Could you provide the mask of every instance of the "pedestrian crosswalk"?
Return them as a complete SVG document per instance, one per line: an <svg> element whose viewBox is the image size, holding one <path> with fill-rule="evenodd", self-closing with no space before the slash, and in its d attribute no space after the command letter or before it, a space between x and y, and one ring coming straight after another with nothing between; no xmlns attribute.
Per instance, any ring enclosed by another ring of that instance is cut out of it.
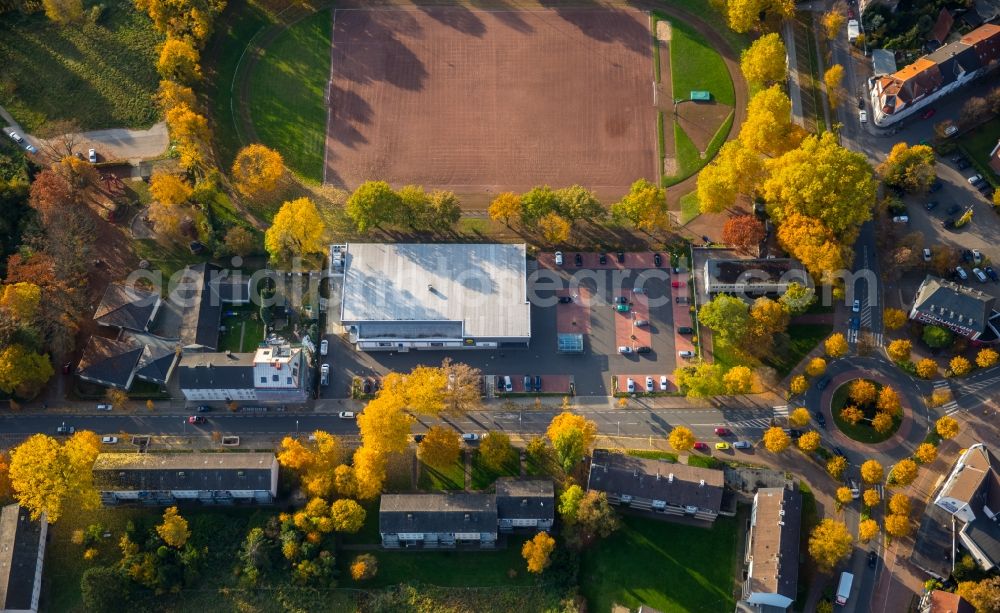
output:
<svg viewBox="0 0 1000 613"><path fill-rule="evenodd" d="M987 388L994 388L1000 386L1000 376L980 380L966 384L961 384L962 390L968 393L974 393Z"/></svg>
<svg viewBox="0 0 1000 613"><path fill-rule="evenodd" d="M956 401L953 400L941 406L941 409L944 410L945 415L951 415L961 410L961 408Z"/></svg>
<svg viewBox="0 0 1000 613"><path fill-rule="evenodd" d="M789 409L788 405L777 406L773 407L773 413L774 417L787 417L789 413Z"/></svg>

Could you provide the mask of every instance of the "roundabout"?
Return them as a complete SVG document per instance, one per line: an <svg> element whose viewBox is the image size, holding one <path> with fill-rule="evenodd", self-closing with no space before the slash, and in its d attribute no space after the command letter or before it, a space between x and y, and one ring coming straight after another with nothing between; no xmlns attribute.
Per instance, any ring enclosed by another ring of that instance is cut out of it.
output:
<svg viewBox="0 0 1000 613"><path fill-rule="evenodd" d="M866 378L857 378L843 384L834 390L830 408L834 422L841 433L855 441L863 443L879 443L889 439L897 432L902 422L902 408L893 389ZM896 398L895 402L881 402L882 396Z"/></svg>

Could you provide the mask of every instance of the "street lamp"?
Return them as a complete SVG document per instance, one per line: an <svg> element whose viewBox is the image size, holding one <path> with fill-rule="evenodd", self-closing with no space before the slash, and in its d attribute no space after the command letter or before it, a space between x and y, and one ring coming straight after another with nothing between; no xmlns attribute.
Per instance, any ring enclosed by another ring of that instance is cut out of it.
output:
<svg viewBox="0 0 1000 613"><path fill-rule="evenodd" d="M299 431L299 420L297 419L295 420L296 426L296 433L300 432Z"/></svg>

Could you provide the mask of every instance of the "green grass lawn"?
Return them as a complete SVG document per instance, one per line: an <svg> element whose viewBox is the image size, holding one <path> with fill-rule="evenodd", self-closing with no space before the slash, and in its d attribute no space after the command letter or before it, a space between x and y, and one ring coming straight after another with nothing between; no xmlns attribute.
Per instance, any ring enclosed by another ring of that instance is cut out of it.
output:
<svg viewBox="0 0 1000 613"><path fill-rule="evenodd" d="M518 476L520 473L520 464L519 457L515 454L513 460L504 466L499 470L495 470L487 465L483 462L479 450L473 451L471 467L471 487L475 490L484 490L493 485L497 478L504 476Z"/></svg>
<svg viewBox="0 0 1000 613"><path fill-rule="evenodd" d="M831 403L831 412L838 429L852 439L864 443L878 443L889 439L899 428L902 420L898 417L893 418L893 429L883 434L876 431L871 427L870 421L863 419L856 424L852 424L842 419L840 415L841 410L849 404L853 404L849 399L849 382L835 389ZM862 408L868 418L872 417L875 413L873 408ZM882 388L881 384L875 383L878 390Z"/></svg>
<svg viewBox="0 0 1000 613"><path fill-rule="evenodd" d="M670 44L672 91L675 98L687 98L692 90L707 90L711 92L713 100L719 103L731 106L735 106L735 94L733 84L724 61L715 48L689 25L681 21L671 20L672 36Z"/></svg>
<svg viewBox="0 0 1000 613"><path fill-rule="evenodd" d="M246 352L254 351L264 337L264 325L259 316L259 309L254 305L248 305L239 307L225 308L224 313L234 311L235 315L223 315L221 323L226 329L220 333L220 351ZM241 343L241 329L243 330Z"/></svg>
<svg viewBox="0 0 1000 613"><path fill-rule="evenodd" d="M149 261L151 269L160 271L163 275L165 280L169 279L174 273L188 265L206 261L206 257L195 255L185 246L175 243L164 244L152 239L136 239L133 243L134 250L137 257Z"/></svg>
<svg viewBox="0 0 1000 613"><path fill-rule="evenodd" d="M442 468L435 468L419 462L419 470L418 487L422 490L463 490L465 485L464 468L464 456L460 455L458 460L450 466Z"/></svg>
<svg viewBox="0 0 1000 613"><path fill-rule="evenodd" d="M365 521L360 531L352 535L345 533L341 535L342 542L350 544L363 544L380 543L381 539L379 531L379 520L378 515L380 506L379 499L374 500L364 501L360 503L366 512Z"/></svg>
<svg viewBox="0 0 1000 613"><path fill-rule="evenodd" d="M747 362L734 347L729 344L729 342L713 334L712 337L712 356L713 362L722 366L727 369L731 368L735 366L743 365Z"/></svg>
<svg viewBox="0 0 1000 613"><path fill-rule="evenodd" d="M355 582L350 577L349 566L355 552L341 552L336 561L341 569L340 586L374 588L391 586L401 583L424 583L437 586L452 587L524 586L534 584L535 578L525 571L525 563L521 555L522 538L510 537L506 548L489 551L371 551L378 561L378 575L369 581ZM517 576L512 579L507 576L510 569L517 571Z"/></svg>
<svg viewBox="0 0 1000 613"><path fill-rule="evenodd" d="M776 343L777 350L774 356L764 360L765 364L775 368L780 378L786 376L807 354L832 333L832 326L824 324L794 324L789 326L787 332L788 340L787 344Z"/></svg>
<svg viewBox="0 0 1000 613"><path fill-rule="evenodd" d="M734 583L733 571L738 541L737 519L720 517L711 528L702 528L637 517L625 516L621 530L585 552L581 561L580 582L583 595L587 598L589 609L599 613L609 613L616 603L634 610L643 604L667 613L731 611L736 604L732 595Z"/></svg>
<svg viewBox="0 0 1000 613"><path fill-rule="evenodd" d="M269 45L251 76L249 105L255 128L263 143L281 152L288 167L304 178L317 183L322 181L327 110L324 94L329 78L332 19L330 11L322 10L285 30Z"/></svg>
<svg viewBox="0 0 1000 613"><path fill-rule="evenodd" d="M696 218L700 213L700 206L697 191L693 191L679 198L680 210L680 223L685 224Z"/></svg>
<svg viewBox="0 0 1000 613"><path fill-rule="evenodd" d="M667 460L667 461L676 463L678 458L677 454L670 452L654 450L627 450L626 453L630 456L648 459Z"/></svg>
<svg viewBox="0 0 1000 613"><path fill-rule="evenodd" d="M158 83L156 64L161 37L153 28L151 21L128 0L111 0L102 4L105 8L96 24L85 18L81 23L63 27L52 22L40 11L29 16L9 11L0 22L0 55L4 82L0 89L0 103L28 130L35 130L47 122L55 120L74 120L84 129L123 127L145 128L156 122L159 114L152 98ZM96 4L88 1L85 6Z"/></svg>
<svg viewBox="0 0 1000 613"><path fill-rule="evenodd" d="M727 27L724 17L716 11L704 0L662 0L664 4L676 6L699 17L715 28L718 32L730 45L737 55L750 44L750 37L745 34L736 33Z"/></svg>
<svg viewBox="0 0 1000 613"><path fill-rule="evenodd" d="M960 137L956 142L976 165L977 169L995 185L998 185L998 178L989 167L989 154L996 145L1000 136L1000 118L993 119Z"/></svg>

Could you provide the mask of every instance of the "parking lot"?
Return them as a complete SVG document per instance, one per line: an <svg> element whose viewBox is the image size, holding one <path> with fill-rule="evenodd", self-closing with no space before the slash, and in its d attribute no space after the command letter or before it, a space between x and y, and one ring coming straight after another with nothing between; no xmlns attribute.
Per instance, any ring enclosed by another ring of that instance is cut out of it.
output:
<svg viewBox="0 0 1000 613"><path fill-rule="evenodd" d="M485 374L510 375L515 386L523 384L523 375L543 376L543 392L556 391L548 385L549 375L562 377L551 381L573 381L576 395L585 396L607 396L612 394L611 375L654 376L671 375L677 364L675 334L673 322L674 300L670 280L673 276L668 253L660 256L660 267L655 266L654 253L623 253L621 263L616 253L606 254L602 265L599 253L580 253L581 266L576 266L575 253L564 253L564 264L557 267L553 253L539 255L537 266L557 277L562 287L554 290L551 282L534 284L529 274L529 293L540 298L531 308L531 343L528 349L501 348L463 351L358 352L341 335L327 335L330 344L331 382L320 391L323 398L344 398L349 396L351 378L382 375L390 371L405 372L418 365L438 364L447 357L479 369ZM579 354L558 353L557 340L559 332L575 332L583 335L583 352ZM626 296L628 309L617 309L614 301L617 296ZM558 303L557 296L570 297L570 302ZM619 347L629 347L628 354L619 353ZM534 263L529 261L529 271L534 269ZM644 319L648 324L634 325Z"/></svg>

